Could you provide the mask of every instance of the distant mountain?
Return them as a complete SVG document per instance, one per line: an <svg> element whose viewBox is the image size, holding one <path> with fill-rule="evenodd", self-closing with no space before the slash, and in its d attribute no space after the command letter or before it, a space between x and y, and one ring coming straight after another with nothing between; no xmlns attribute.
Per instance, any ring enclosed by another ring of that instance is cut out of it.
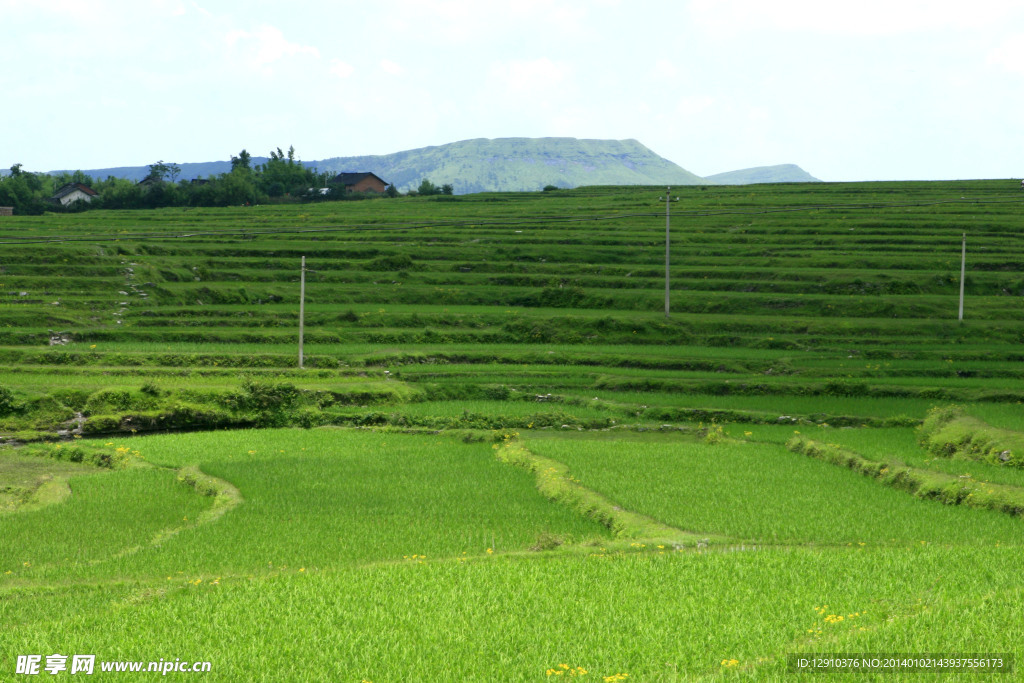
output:
<svg viewBox="0 0 1024 683"><path fill-rule="evenodd" d="M569 188L584 185L615 185L704 184L702 178L657 155L636 140L592 140L569 138L504 138L500 139L476 139L376 156L338 157L302 163L323 172L372 172L402 191L416 189L425 177L436 185L452 184L457 194L485 191L537 191L548 185ZM181 169L179 181L230 171L230 161L201 163L178 163ZM148 166L82 170L95 178L114 176L139 181L148 175ZM252 165L266 162L266 157L252 157Z"/></svg>
<svg viewBox="0 0 1024 683"><path fill-rule="evenodd" d="M549 185L566 188L588 185L676 185L739 184L773 182L814 182L818 181L794 164L754 168L702 178L659 156L636 140L609 140L562 138L482 138L404 151L386 155L339 157L302 162L308 167L333 174L344 172L371 172L403 191L416 189L425 177L436 185L451 184L457 194L487 191L538 191ZM225 160L199 163L177 163L181 170L178 180L189 180L231 171L230 161ZM82 170L98 180L111 176L140 181L148 175L149 166ZM267 157L251 157L252 166L267 162Z"/></svg>
<svg viewBox="0 0 1024 683"><path fill-rule="evenodd" d="M222 161L185 163L177 163L181 170L177 180L189 180L229 172L232 168L229 160ZM125 167L117 167L87 170L81 169L84 173L98 180L105 179L109 176L131 180L137 182L146 178L149 173L149 165L145 166ZM269 159L266 157L251 157L251 166L265 163ZM57 170L47 172L52 175L64 172L73 172L69 170ZM169 164L174 162L165 162Z"/></svg>
<svg viewBox="0 0 1024 683"><path fill-rule="evenodd" d="M821 182L796 165L792 164L766 166L744 169L707 176L706 180L713 183L730 185L739 184L775 183L798 182Z"/></svg>
<svg viewBox="0 0 1024 683"><path fill-rule="evenodd" d="M635 140L583 140L572 138L504 138L500 139L475 139L378 156L338 157L314 162L321 171L370 171L402 190L415 189L423 178L429 178L435 185L452 184L458 194L485 191L537 191L548 185L568 188L584 185L702 184L703 179L659 156Z"/></svg>

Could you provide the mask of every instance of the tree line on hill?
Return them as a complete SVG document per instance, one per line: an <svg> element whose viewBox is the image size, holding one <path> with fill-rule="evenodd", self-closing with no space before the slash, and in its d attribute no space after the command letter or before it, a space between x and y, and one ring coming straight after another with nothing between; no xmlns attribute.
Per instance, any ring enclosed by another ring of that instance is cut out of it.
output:
<svg viewBox="0 0 1024 683"><path fill-rule="evenodd" d="M381 196L375 193L353 193L340 184L332 182L333 174L308 167L295 158L294 148L290 147L286 153L277 147L265 163L253 165L250 154L244 149L236 156L231 156L231 170L202 179L178 180L181 170L176 164L159 161L149 166L149 175L140 182L109 176L103 180L95 179L80 171L52 174L23 171L22 164L15 164L8 174L0 176L0 206L11 206L18 215L37 215L47 211L78 211L95 208L118 209L141 209L180 206L230 206L258 204L360 199ZM77 201L65 206L52 199L60 188L75 183L89 187L98 194L87 201ZM416 194L453 194L451 185L437 186L425 178ZM399 196L392 184L383 195L389 197Z"/></svg>

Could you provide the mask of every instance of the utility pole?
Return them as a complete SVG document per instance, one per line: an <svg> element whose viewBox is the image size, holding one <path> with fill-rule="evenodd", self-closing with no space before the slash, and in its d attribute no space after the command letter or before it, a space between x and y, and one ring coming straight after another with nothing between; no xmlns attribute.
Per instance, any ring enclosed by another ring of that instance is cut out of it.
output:
<svg viewBox="0 0 1024 683"><path fill-rule="evenodd" d="M304 309L305 287L305 275L306 271L305 260L305 256L301 256L300 290L299 329L298 367L302 370L304 361L303 354L304 332Z"/></svg>
<svg viewBox="0 0 1024 683"><path fill-rule="evenodd" d="M665 195L666 209L665 254L665 317L670 318L670 215L671 188L667 186Z"/></svg>
<svg viewBox="0 0 1024 683"><path fill-rule="evenodd" d="M666 229L665 252L665 317L669 319L670 313L670 274L669 270L670 258L670 193L671 187L666 187Z"/></svg>
<svg viewBox="0 0 1024 683"><path fill-rule="evenodd" d="M964 298L965 276L966 248L966 233L963 233L960 284L959 313L958 321L962 323L964 315Z"/></svg>

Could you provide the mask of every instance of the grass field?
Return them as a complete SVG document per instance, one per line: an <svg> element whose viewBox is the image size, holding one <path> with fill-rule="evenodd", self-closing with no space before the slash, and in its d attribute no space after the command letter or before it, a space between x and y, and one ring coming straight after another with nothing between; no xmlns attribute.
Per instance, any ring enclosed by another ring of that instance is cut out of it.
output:
<svg viewBox="0 0 1024 683"><path fill-rule="evenodd" d="M1020 558L1024 504L1024 216L1018 189L1008 181L685 187L673 208L670 316L664 310L664 188L591 187L568 191L229 208L78 213L2 219L0 238L0 679L15 677L20 655L60 655L93 654L100 679L126 676L100 670L100 661L210 661L209 673L168 672L168 680L535 681L569 678L604 681L765 680L815 677L787 671L787 656L804 653L1023 653ZM968 236L965 320L957 322L961 239ZM302 369L299 360L299 261L306 256ZM866 680L932 679L906 672L858 676ZM943 677L971 681L981 674L960 670Z"/></svg>

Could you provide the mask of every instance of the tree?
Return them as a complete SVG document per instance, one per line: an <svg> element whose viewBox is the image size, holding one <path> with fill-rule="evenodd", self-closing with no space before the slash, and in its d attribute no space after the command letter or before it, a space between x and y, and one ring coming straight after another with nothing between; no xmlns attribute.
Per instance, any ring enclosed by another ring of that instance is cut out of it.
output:
<svg viewBox="0 0 1024 683"><path fill-rule="evenodd" d="M426 195L424 196L440 194L441 190L433 183L428 179L426 178L421 181L417 191L419 195Z"/></svg>
<svg viewBox="0 0 1024 683"><path fill-rule="evenodd" d="M239 166L229 173L220 174L213 183L214 191L215 205L227 206L258 203L264 194L256 186L256 178L248 167Z"/></svg>
<svg viewBox="0 0 1024 683"><path fill-rule="evenodd" d="M276 150L276 152L272 150L270 153L270 160L284 161L286 157L289 164L295 164L295 153L294 146L290 146L286 156L279 146Z"/></svg>
<svg viewBox="0 0 1024 683"><path fill-rule="evenodd" d="M258 185L268 196L275 197L286 194L299 195L306 193L310 187L317 187L317 175L313 170L305 168L300 161L296 161L294 148L292 145L286 155L279 146L276 151L272 150L267 162L256 167Z"/></svg>
<svg viewBox="0 0 1024 683"><path fill-rule="evenodd" d="M109 177L93 188L98 190L103 200L103 208L118 209L135 209L144 208L143 193L144 188L133 182L122 178Z"/></svg>
<svg viewBox="0 0 1024 683"><path fill-rule="evenodd" d="M246 170L250 169L251 159L251 155L244 149L242 149L238 157L231 156L230 159L233 171L239 168L246 169Z"/></svg>
<svg viewBox="0 0 1024 683"><path fill-rule="evenodd" d="M453 185L449 183L450 184L444 184L441 188L440 193L444 195L453 195L453 189L454 191Z"/></svg>
<svg viewBox="0 0 1024 683"><path fill-rule="evenodd" d="M45 174L39 174L22 171L22 163L12 166L10 175L0 178L0 205L13 207L16 214L23 215L39 215L49 208L47 198L52 192L52 178Z"/></svg>
<svg viewBox="0 0 1024 683"><path fill-rule="evenodd" d="M91 187L94 183L94 179L92 177L80 170L76 170L71 174L69 182L80 183Z"/></svg>
<svg viewBox="0 0 1024 683"><path fill-rule="evenodd" d="M150 171L149 176L163 181L168 180L173 183L177 178L181 171L180 167L176 164L166 164L161 160L149 166Z"/></svg>

